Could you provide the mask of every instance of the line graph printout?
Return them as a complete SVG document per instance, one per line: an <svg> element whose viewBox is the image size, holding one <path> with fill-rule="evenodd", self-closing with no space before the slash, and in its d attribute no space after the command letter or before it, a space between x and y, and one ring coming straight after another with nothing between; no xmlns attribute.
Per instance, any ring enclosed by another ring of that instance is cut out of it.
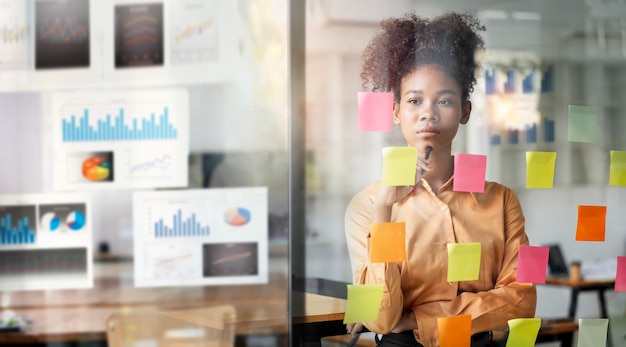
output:
<svg viewBox="0 0 626 347"><path fill-rule="evenodd" d="M228 285L235 284L268 283L268 220L267 187L247 187L240 188L200 189L196 190L135 192L133 196L133 210L135 269L135 285L139 287L193 285Z"/></svg>
<svg viewBox="0 0 626 347"><path fill-rule="evenodd" d="M173 3L170 33L171 41L171 60L174 65L182 64L199 63L209 62L218 60L219 54L218 27L217 19L219 18L219 3L215 0L182 0Z"/></svg>
<svg viewBox="0 0 626 347"><path fill-rule="evenodd" d="M60 194L0 195L0 288L8 290L33 290L48 289L89 288L93 286L91 255L92 240L90 207L88 195L68 193Z"/></svg>
<svg viewBox="0 0 626 347"><path fill-rule="evenodd" d="M27 19L27 2L22 0L0 0L0 71L5 71L24 70L28 68L30 63L29 52L29 39L32 34L32 26L29 25Z"/></svg>
<svg viewBox="0 0 626 347"><path fill-rule="evenodd" d="M53 131L55 162L55 188L67 190L82 189L125 189L187 186L187 158L189 150L189 116L187 91L175 89L173 90L119 92L57 93L52 97Z"/></svg>

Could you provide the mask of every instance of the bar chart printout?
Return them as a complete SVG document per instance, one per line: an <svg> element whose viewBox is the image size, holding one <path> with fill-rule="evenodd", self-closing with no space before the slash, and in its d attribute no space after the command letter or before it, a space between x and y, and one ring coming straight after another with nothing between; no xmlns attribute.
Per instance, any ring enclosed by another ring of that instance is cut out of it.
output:
<svg viewBox="0 0 626 347"><path fill-rule="evenodd" d="M171 227L169 227L163 219L160 219L154 223L154 232L155 238L182 237L205 237L209 236L209 225L202 225L196 218L196 214L192 212L191 216L183 220L182 210L180 208L177 213L171 218Z"/></svg>
<svg viewBox="0 0 626 347"><path fill-rule="evenodd" d="M85 108L82 115L79 119L76 114L66 115L62 122L62 138L63 142L119 141L156 140L168 140L177 139L178 135L178 131L171 122L168 107L164 107L160 115L157 116L154 112L149 112L149 116L139 115L134 115L127 118L126 110L122 107L113 119L109 112L104 119L97 119L97 122L91 123L92 118L89 109Z"/></svg>
<svg viewBox="0 0 626 347"><path fill-rule="evenodd" d="M36 234L35 205L24 205L22 206L0 206L0 246L11 245L30 245L35 244L36 238Z"/></svg>

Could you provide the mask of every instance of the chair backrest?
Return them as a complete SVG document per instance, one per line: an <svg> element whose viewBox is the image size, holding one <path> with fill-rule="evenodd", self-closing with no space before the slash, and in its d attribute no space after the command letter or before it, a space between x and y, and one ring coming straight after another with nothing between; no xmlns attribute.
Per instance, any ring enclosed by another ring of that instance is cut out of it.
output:
<svg viewBox="0 0 626 347"><path fill-rule="evenodd" d="M200 309L160 311L154 310L139 310L127 312L117 312L109 315L106 322L108 347L168 347L173 346L196 347L233 347L235 336L233 318L235 314L234 307L227 305L210 307L203 307L200 315Z"/></svg>

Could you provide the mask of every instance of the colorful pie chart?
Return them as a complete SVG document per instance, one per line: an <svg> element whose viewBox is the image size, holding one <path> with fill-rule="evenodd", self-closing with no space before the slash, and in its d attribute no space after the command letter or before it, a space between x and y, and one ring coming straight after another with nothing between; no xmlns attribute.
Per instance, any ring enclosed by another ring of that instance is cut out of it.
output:
<svg viewBox="0 0 626 347"><path fill-rule="evenodd" d="M55 213L51 212L46 212L42 217L40 221L41 225L43 229L48 231L55 232L59 227L61 223L59 218Z"/></svg>
<svg viewBox="0 0 626 347"><path fill-rule="evenodd" d="M85 217L82 212L77 211L73 211L67 216L66 220L66 224L69 229L74 231L78 231L82 229L85 225Z"/></svg>
<svg viewBox="0 0 626 347"><path fill-rule="evenodd" d="M111 164L107 158L103 157L92 157L83 161L82 168L82 173L85 178L92 181L102 181L108 179L110 176Z"/></svg>
<svg viewBox="0 0 626 347"><path fill-rule="evenodd" d="M250 211L244 208L239 207L237 208L232 208L228 209L225 213L225 222L230 225L235 226L241 226L246 224L250 221L251 215Z"/></svg>

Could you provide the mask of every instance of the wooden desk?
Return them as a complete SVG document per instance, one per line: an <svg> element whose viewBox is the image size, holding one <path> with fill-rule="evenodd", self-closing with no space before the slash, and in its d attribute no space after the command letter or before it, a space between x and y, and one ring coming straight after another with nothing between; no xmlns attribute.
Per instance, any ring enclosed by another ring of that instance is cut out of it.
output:
<svg viewBox="0 0 626 347"><path fill-rule="evenodd" d="M601 312L601 318L608 318L608 313L606 305L606 300L604 294L607 289L613 289L615 284L615 280L579 280L577 281L566 278L552 277L548 276L546 279L546 285L553 285L569 287L571 290L570 300L568 312L568 316L570 319L574 319L576 315L579 292L592 291L596 291L598 296L599 305Z"/></svg>

